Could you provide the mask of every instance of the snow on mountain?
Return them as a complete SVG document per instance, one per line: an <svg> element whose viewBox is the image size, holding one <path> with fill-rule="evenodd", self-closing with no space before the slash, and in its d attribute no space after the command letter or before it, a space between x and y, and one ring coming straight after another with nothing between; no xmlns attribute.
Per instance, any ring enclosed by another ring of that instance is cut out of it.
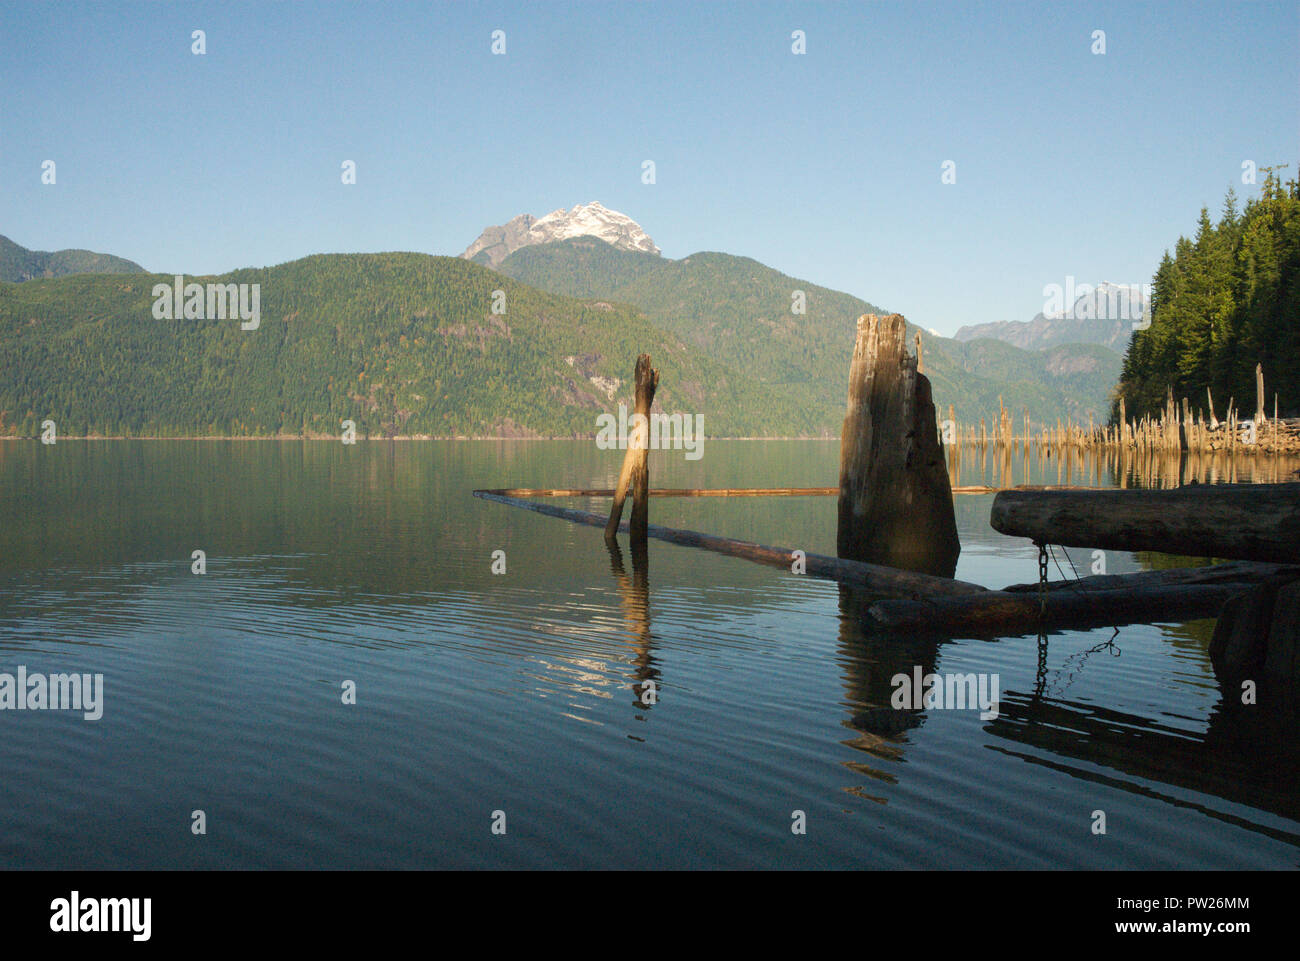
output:
<svg viewBox="0 0 1300 961"><path fill-rule="evenodd" d="M588 235L593 236L619 249L644 252L658 255L660 250L642 228L628 216L593 201L587 204L579 204L567 211L561 208L540 218L527 214L519 215L505 224L486 228L461 256L495 267L516 250L522 247Z"/></svg>

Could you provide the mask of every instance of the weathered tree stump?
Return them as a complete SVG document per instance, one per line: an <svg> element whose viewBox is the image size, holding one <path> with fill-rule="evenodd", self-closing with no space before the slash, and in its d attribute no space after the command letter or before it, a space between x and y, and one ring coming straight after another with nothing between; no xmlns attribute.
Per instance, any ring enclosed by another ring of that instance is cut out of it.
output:
<svg viewBox="0 0 1300 961"><path fill-rule="evenodd" d="M882 318L869 314L858 319L857 338L850 370L848 405L842 433L837 548L839 557L951 577L960 551L949 479L936 426L936 416L929 380L918 371L918 360L906 351L906 321L898 314Z"/></svg>
<svg viewBox="0 0 1300 961"><path fill-rule="evenodd" d="M636 362L634 411L628 444L605 531L605 541L615 541L627 493L631 489L634 500L629 522L630 541L634 546L647 544L648 506L648 450L650 413L658 383L659 372L652 368L650 355L640 354Z"/></svg>

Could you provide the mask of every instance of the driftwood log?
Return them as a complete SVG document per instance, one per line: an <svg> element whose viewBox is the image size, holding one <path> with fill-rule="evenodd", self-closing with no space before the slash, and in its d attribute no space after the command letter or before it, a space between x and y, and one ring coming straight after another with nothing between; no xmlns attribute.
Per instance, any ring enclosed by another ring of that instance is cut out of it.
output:
<svg viewBox="0 0 1300 961"><path fill-rule="evenodd" d="M804 553L806 575L830 580L878 594L910 597L986 593L982 586L947 578L811 553ZM771 547L695 531L647 525L647 536L683 546L699 548L791 571L795 558L794 549ZM485 490L474 490L476 497L577 523L600 527L607 526L605 517L596 513L557 506L541 501L508 497ZM630 526L625 522L616 530L625 531Z"/></svg>
<svg viewBox="0 0 1300 961"><path fill-rule="evenodd" d="M1192 485L1171 490L1063 491L1024 490L1006 491L996 495L990 517L991 527L1005 534L1029 538L1037 543L1131 551L1149 550L1188 556L1288 562L1300 562L1300 483L1276 484Z"/></svg>
<svg viewBox="0 0 1300 961"><path fill-rule="evenodd" d="M886 316L864 315L857 321L857 338L851 363L848 401L841 439L840 488L836 549L840 557L951 577L960 551L949 479L939 436L929 380L918 371L918 359L906 350L906 322L900 314Z"/></svg>
<svg viewBox="0 0 1300 961"><path fill-rule="evenodd" d="M816 487L804 488L784 487L780 488L649 488L647 492L650 497L770 497L839 496L840 487ZM509 497L614 497L616 490L611 488L503 488L499 489L485 489L492 494ZM986 485L964 485L950 488L953 494L984 495L1017 488L999 488ZM1109 488L1069 487L1043 487L1038 489L1100 490Z"/></svg>

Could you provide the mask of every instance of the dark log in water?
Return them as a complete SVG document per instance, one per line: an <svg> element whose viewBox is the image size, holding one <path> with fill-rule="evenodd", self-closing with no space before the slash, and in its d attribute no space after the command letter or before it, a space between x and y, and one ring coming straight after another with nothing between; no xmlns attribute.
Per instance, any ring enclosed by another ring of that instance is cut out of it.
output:
<svg viewBox="0 0 1300 961"><path fill-rule="evenodd" d="M805 552L803 556L804 573L884 595L915 597L986 593L982 586L943 577ZM683 546L694 547L791 571L796 559L795 550L770 547L694 531L647 525L647 536ZM474 496L542 514L596 527L605 527L607 522L603 516L595 513L556 506L543 502L507 497L484 490L474 490ZM617 530L627 530L629 524L623 523Z"/></svg>
<svg viewBox="0 0 1300 961"><path fill-rule="evenodd" d="M842 430L837 551L840 557L951 577L960 551L950 484L939 436L929 380L918 372L918 359L905 350L906 322L900 314L881 318L871 314L858 319L856 347L851 361L848 406Z"/></svg>
<svg viewBox="0 0 1300 961"><path fill-rule="evenodd" d="M991 591L972 598L939 598L917 601L880 600L869 608L870 617L881 628L899 631L927 631L946 634L968 632L981 636L1012 636L1049 628L1080 628L1150 622L1163 619L1186 619L1217 616L1226 601L1252 589L1247 583L1208 584L1196 585L1166 585L1112 589L1050 591L1045 609L1036 593L1016 591Z"/></svg>
<svg viewBox="0 0 1300 961"><path fill-rule="evenodd" d="M630 538L634 546L645 544L648 519L648 464L649 418L659 378L659 372L652 368L650 355L640 354L635 365L635 393L633 426L605 532L606 541L613 541L619 528L627 490L631 488L633 499L629 528Z"/></svg>
<svg viewBox="0 0 1300 961"><path fill-rule="evenodd" d="M1300 483L1278 484L1194 485L1170 490L1058 491L1007 490L996 495L989 523L1001 533L1028 538L1038 543L1132 551L1148 550L1197 557L1232 558L1265 561L1300 562Z"/></svg>
<svg viewBox="0 0 1300 961"><path fill-rule="evenodd" d="M868 614L877 625L891 629L951 632L967 630L983 634L1020 634L1044 627L1085 627L1217 615L1226 601L1251 591L1255 585L1275 580L1300 577L1300 567L1239 561L1209 566L1086 577L1076 580L1049 582L1046 614L1043 618L1038 584L1021 584L967 598L939 598L917 601L882 601L872 605Z"/></svg>

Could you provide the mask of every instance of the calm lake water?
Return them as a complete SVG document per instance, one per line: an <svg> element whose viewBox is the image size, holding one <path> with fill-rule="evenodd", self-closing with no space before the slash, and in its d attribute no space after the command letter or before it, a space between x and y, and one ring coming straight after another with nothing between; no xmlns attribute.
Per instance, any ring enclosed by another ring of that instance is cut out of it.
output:
<svg viewBox="0 0 1300 961"><path fill-rule="evenodd" d="M1120 628L1051 634L1040 665L1039 638L979 639L866 636L838 585L703 552L652 541L646 570L607 552L599 531L472 498L472 488L512 486L612 487L621 457L585 442L80 442L0 444L0 673L103 673L103 718L89 722L78 712L0 710L0 868L379 867L1285 868L1300 865L1300 735L1293 724L1224 702L1206 654L1213 621ZM650 455L655 486L823 486L837 483L837 442L707 442L699 462L666 451ZM834 498L654 500L651 521L832 555L835 551ZM893 732L868 720L889 706L891 676L913 670L998 675L1002 714L984 721L975 710L927 710L916 727ZM956 577L997 587L1036 579L1036 549L989 528L990 495L956 499L963 550ZM967 455L960 464L960 482L1169 483L1190 469ZM1152 558L1109 553L1108 573L1142 569ZM1274 479L1272 463L1242 465L1237 479ZM1089 573L1091 551L1070 551L1079 573ZM207 574L190 573L194 550L206 551ZM207 834L191 832L193 811L205 812ZM792 834L793 811L805 812L806 834ZM1105 811L1106 835L1093 834L1094 811ZM343 704L344 682L356 682L356 704ZM505 551L506 573L490 570L496 550ZM505 812L506 834L492 833L495 811ZM656 703L642 703L646 680L655 681ZM557 501L607 511L607 502Z"/></svg>

